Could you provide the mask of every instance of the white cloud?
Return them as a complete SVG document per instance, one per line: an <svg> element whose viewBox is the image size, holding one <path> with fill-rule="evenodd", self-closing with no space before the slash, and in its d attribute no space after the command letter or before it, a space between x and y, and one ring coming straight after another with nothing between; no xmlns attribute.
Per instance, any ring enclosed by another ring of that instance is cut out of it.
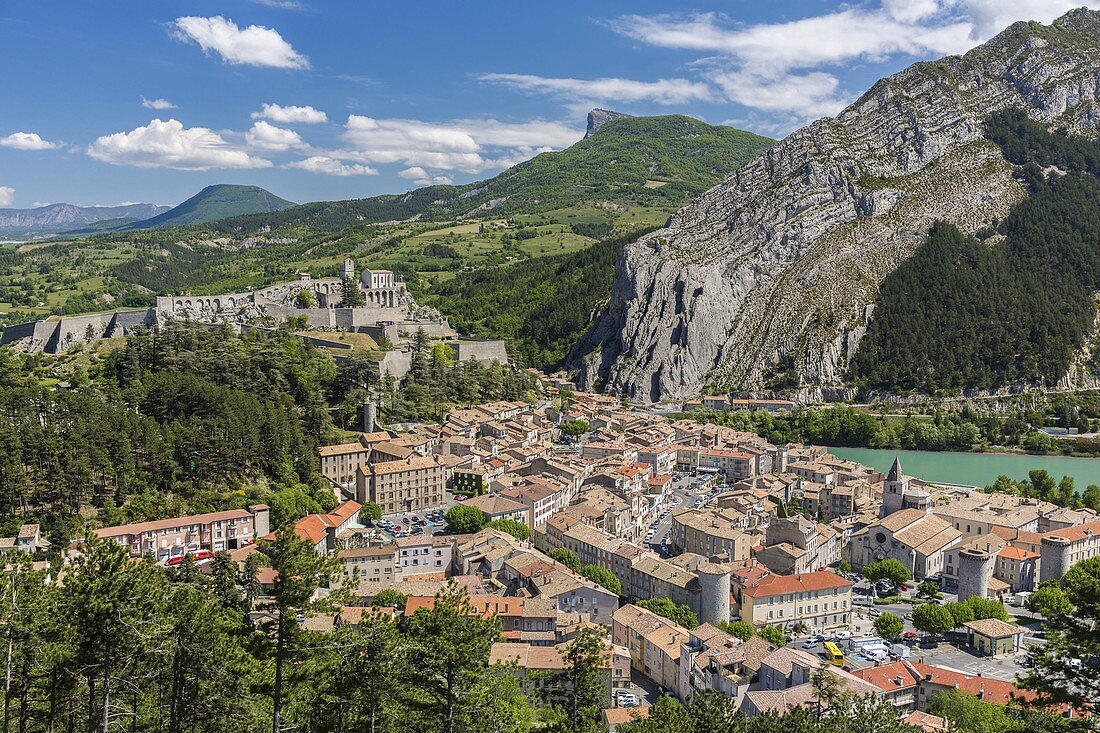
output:
<svg viewBox="0 0 1100 733"><path fill-rule="evenodd" d="M301 3L294 0L250 0L254 4L272 8L286 10L304 10L305 6Z"/></svg>
<svg viewBox="0 0 1100 733"><path fill-rule="evenodd" d="M185 170L204 170L220 168L258 168L269 167L273 164L265 159L254 156L228 142L218 133L203 127L185 128L182 123L174 119L166 121L154 119L146 126L140 126L129 132L120 132L99 137L87 148L88 156L115 165L125 165L146 168L164 167Z"/></svg>
<svg viewBox="0 0 1100 733"><path fill-rule="evenodd" d="M337 176L368 175L375 175L379 172L370 166L358 164L346 164L332 157L319 155L302 160L288 163L286 167L301 169L313 173Z"/></svg>
<svg viewBox="0 0 1100 733"><path fill-rule="evenodd" d="M255 123L249 131L245 134L245 138L249 145L266 150L279 151L284 151L291 148L304 146L304 142L298 133L292 130L278 127L262 120Z"/></svg>
<svg viewBox="0 0 1100 733"><path fill-rule="evenodd" d="M340 157L374 163L402 163L411 168L418 167L440 171L457 171L473 174L504 167L528 158L540 151L564 147L580 139L582 132L560 122L538 121L507 123L491 119L470 119L436 123L406 119L381 119L352 115L348 120L342 137L351 149L337 153Z"/></svg>
<svg viewBox="0 0 1100 733"><path fill-rule="evenodd" d="M572 78L551 78L527 74L487 73L477 77L482 81L500 84L527 92L548 94L571 100L630 102L650 101L664 105L682 104L694 101L713 101L715 95L707 84L680 78L662 79L654 81L641 81L618 78L600 78L587 80Z"/></svg>
<svg viewBox="0 0 1100 733"><path fill-rule="evenodd" d="M854 91L842 89L834 67L860 62L883 62L897 58L918 59L965 52L1019 19L1048 22L1082 2L1078 0L1020 0L1010 3L1000 0L881 0L876 4L869 2L842 6L838 10L784 22L740 25L720 13L626 15L607 23L614 31L627 37L657 47L698 52L708 55L691 64L725 99L768 114L787 128L823 115L834 114L856 95ZM1089 0L1086 5L1100 7L1100 0Z"/></svg>
<svg viewBox="0 0 1100 733"><path fill-rule="evenodd" d="M283 106L276 104L263 104L262 109L251 114L251 119L268 119L275 122L286 124L300 123L305 124L322 123L327 122L327 116L325 112L316 109L311 106Z"/></svg>
<svg viewBox="0 0 1100 733"><path fill-rule="evenodd" d="M8 206L13 205L15 189L10 187L0 186L0 206Z"/></svg>
<svg viewBox="0 0 1100 733"><path fill-rule="evenodd" d="M232 21L221 16L205 17L188 16L177 18L173 25L174 34L180 41L196 43L207 54L216 53L225 63L289 69L309 69L309 59L298 52L274 29L253 25L241 29Z"/></svg>
<svg viewBox="0 0 1100 733"><path fill-rule="evenodd" d="M16 132L0 138L0 146L7 147L18 150L35 151L55 149L61 147L60 145L43 139L36 133L20 132Z"/></svg>
<svg viewBox="0 0 1100 733"><path fill-rule="evenodd" d="M145 109L159 110L178 109L177 105L163 98L152 99L152 100L142 97L141 103Z"/></svg>
<svg viewBox="0 0 1100 733"><path fill-rule="evenodd" d="M423 167L415 166L403 170L398 173L399 177L411 180L417 185L421 186L438 185L450 185L454 182L452 177L444 175L434 175L425 170Z"/></svg>

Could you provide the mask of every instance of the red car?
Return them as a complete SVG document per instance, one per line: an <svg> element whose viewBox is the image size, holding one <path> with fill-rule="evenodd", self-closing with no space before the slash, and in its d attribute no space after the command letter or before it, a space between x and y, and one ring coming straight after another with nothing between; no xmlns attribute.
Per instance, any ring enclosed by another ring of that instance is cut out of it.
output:
<svg viewBox="0 0 1100 733"><path fill-rule="evenodd" d="M908 631L904 633L903 637L906 639L914 639L917 637L917 633L914 631Z"/></svg>

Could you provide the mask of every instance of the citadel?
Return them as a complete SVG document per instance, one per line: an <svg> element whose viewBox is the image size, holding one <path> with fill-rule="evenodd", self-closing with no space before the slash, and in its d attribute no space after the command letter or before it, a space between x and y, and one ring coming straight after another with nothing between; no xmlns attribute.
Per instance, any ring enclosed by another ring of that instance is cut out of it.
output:
<svg viewBox="0 0 1100 733"><path fill-rule="evenodd" d="M462 337L452 329L444 316L435 309L417 304L402 281L389 270L364 268L357 279L354 262L349 258L343 263L339 277L314 279L307 273L300 273L298 280L277 283L252 291L199 296L187 295L157 296L155 306L142 310L120 310L47 319L6 326L0 336L0 345L15 344L30 352L60 354L77 345L129 334L136 329L180 321L210 325L227 324L235 328L276 326L292 318L305 323L310 330L365 333L377 343L396 346L383 357L383 369L399 379L405 370L404 346L418 330L451 346L456 361L474 360L508 362L503 340L479 340ZM356 283L359 295L356 305L344 305L344 282ZM349 348L345 345L316 337L309 339L318 345Z"/></svg>

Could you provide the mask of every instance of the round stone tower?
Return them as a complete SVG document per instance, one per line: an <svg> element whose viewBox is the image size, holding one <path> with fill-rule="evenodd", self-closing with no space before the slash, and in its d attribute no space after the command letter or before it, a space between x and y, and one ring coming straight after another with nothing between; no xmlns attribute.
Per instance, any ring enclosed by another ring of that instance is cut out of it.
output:
<svg viewBox="0 0 1100 733"><path fill-rule="evenodd" d="M1069 539L1055 536L1045 536L1041 538L1040 555L1040 572L1036 582L1051 580L1059 581L1070 568L1072 563L1070 559L1072 544Z"/></svg>
<svg viewBox="0 0 1100 733"><path fill-rule="evenodd" d="M697 570L702 590L699 619L703 623L729 622L730 616L731 572L728 566L707 562L699 565Z"/></svg>
<svg viewBox="0 0 1100 733"><path fill-rule="evenodd" d="M972 596L983 598L988 596L989 581L993 574L996 555L984 550L968 548L960 551L958 570L958 600L963 601Z"/></svg>

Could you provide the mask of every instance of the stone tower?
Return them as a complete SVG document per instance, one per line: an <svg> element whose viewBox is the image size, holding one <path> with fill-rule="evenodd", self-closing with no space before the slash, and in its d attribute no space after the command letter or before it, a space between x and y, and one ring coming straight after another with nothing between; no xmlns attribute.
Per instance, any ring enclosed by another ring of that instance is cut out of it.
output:
<svg viewBox="0 0 1100 733"><path fill-rule="evenodd" d="M895 457L884 483L881 516L885 517L903 509L903 498L909 486L909 479L903 474L899 458Z"/></svg>
<svg viewBox="0 0 1100 733"><path fill-rule="evenodd" d="M355 280L355 266L353 261L350 257L345 259L340 271L340 275L341 279L345 279L353 281Z"/></svg>
<svg viewBox="0 0 1100 733"><path fill-rule="evenodd" d="M996 556L992 553L984 550L974 548L960 549L958 572L958 601L965 601L968 597L976 596L982 598L988 597L989 582L993 574Z"/></svg>
<svg viewBox="0 0 1100 733"><path fill-rule="evenodd" d="M1040 570L1037 582L1049 580L1060 580L1072 565L1071 556L1072 544L1069 539L1055 536L1042 536L1040 550Z"/></svg>
<svg viewBox="0 0 1100 733"><path fill-rule="evenodd" d="M373 401L362 402L362 428L364 433L372 433L375 429L377 414L377 407Z"/></svg>
<svg viewBox="0 0 1100 733"><path fill-rule="evenodd" d="M697 571L702 590L699 617L701 623L729 622L730 616L731 571L728 566L707 562L699 565Z"/></svg>

